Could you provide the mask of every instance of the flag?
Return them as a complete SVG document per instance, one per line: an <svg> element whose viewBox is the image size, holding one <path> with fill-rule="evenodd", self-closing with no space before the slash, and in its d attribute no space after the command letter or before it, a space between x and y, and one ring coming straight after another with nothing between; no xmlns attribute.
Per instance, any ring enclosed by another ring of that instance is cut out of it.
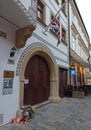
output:
<svg viewBox="0 0 91 130"><path fill-rule="evenodd" d="M58 40L57 47L60 43L60 14L58 17L54 19L54 20L50 26L50 27L56 34L58 38Z"/></svg>

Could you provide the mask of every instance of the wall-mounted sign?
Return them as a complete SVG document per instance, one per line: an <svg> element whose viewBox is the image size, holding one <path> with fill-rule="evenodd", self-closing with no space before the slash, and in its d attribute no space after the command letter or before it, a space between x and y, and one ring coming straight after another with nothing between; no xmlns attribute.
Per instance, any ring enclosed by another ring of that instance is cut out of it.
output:
<svg viewBox="0 0 91 130"><path fill-rule="evenodd" d="M12 94L13 88L13 78L4 78L3 81L3 87L2 94L5 95Z"/></svg>
<svg viewBox="0 0 91 130"><path fill-rule="evenodd" d="M29 84L29 79L25 79L24 82L24 84Z"/></svg>
<svg viewBox="0 0 91 130"><path fill-rule="evenodd" d="M76 75L76 71L72 69L70 71L71 75Z"/></svg>
<svg viewBox="0 0 91 130"><path fill-rule="evenodd" d="M13 88L13 81L14 75L14 71L4 70L3 77L3 85L2 94L5 95L12 94Z"/></svg>
<svg viewBox="0 0 91 130"><path fill-rule="evenodd" d="M14 78L14 71L4 70L3 78Z"/></svg>

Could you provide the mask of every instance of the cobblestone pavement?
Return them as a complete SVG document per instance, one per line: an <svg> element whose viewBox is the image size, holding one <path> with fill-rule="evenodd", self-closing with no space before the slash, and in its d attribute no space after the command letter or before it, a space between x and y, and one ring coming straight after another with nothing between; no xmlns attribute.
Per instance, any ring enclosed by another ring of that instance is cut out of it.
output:
<svg viewBox="0 0 91 130"><path fill-rule="evenodd" d="M34 119L30 122L24 125L25 124L19 125L21 124L8 124L0 127L0 130L91 130L91 96L88 96L84 98L86 99L65 98L63 98L61 103L54 103L56 104L50 103L36 110L36 118Z"/></svg>
<svg viewBox="0 0 91 130"><path fill-rule="evenodd" d="M73 115L75 116L71 116L73 117L66 123L66 122L63 124L60 124L60 125L57 130L91 130L91 96L87 97L86 98L82 103L80 107L77 111L77 113L76 111ZM63 125L63 127L61 126Z"/></svg>

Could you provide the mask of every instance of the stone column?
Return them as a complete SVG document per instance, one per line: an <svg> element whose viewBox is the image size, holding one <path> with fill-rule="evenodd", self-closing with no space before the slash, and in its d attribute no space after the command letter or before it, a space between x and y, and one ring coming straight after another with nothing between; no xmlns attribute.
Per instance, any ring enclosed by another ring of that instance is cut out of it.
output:
<svg viewBox="0 0 91 130"><path fill-rule="evenodd" d="M50 94L49 101L56 103L61 101L61 98L59 96L59 89L58 85L57 80L51 80L50 83Z"/></svg>
<svg viewBox="0 0 91 130"><path fill-rule="evenodd" d="M20 106L24 105L23 104L24 94L24 80L21 80L20 83Z"/></svg>

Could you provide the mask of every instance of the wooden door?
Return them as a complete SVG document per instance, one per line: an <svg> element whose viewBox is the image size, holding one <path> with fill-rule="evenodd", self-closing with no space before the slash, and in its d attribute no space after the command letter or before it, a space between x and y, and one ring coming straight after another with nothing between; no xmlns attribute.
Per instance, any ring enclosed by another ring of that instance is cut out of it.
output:
<svg viewBox="0 0 91 130"><path fill-rule="evenodd" d="M25 79L28 79L29 81L29 83L24 85L24 104L30 104L32 105L43 102L44 101L48 100L48 98L50 94L50 76L49 69L47 64L43 58L37 55L36 55L32 57L29 61L26 67L25 72Z"/></svg>
<svg viewBox="0 0 91 130"><path fill-rule="evenodd" d="M65 87L67 87L67 70L62 68L59 68L59 95L60 97L64 97L65 95Z"/></svg>

